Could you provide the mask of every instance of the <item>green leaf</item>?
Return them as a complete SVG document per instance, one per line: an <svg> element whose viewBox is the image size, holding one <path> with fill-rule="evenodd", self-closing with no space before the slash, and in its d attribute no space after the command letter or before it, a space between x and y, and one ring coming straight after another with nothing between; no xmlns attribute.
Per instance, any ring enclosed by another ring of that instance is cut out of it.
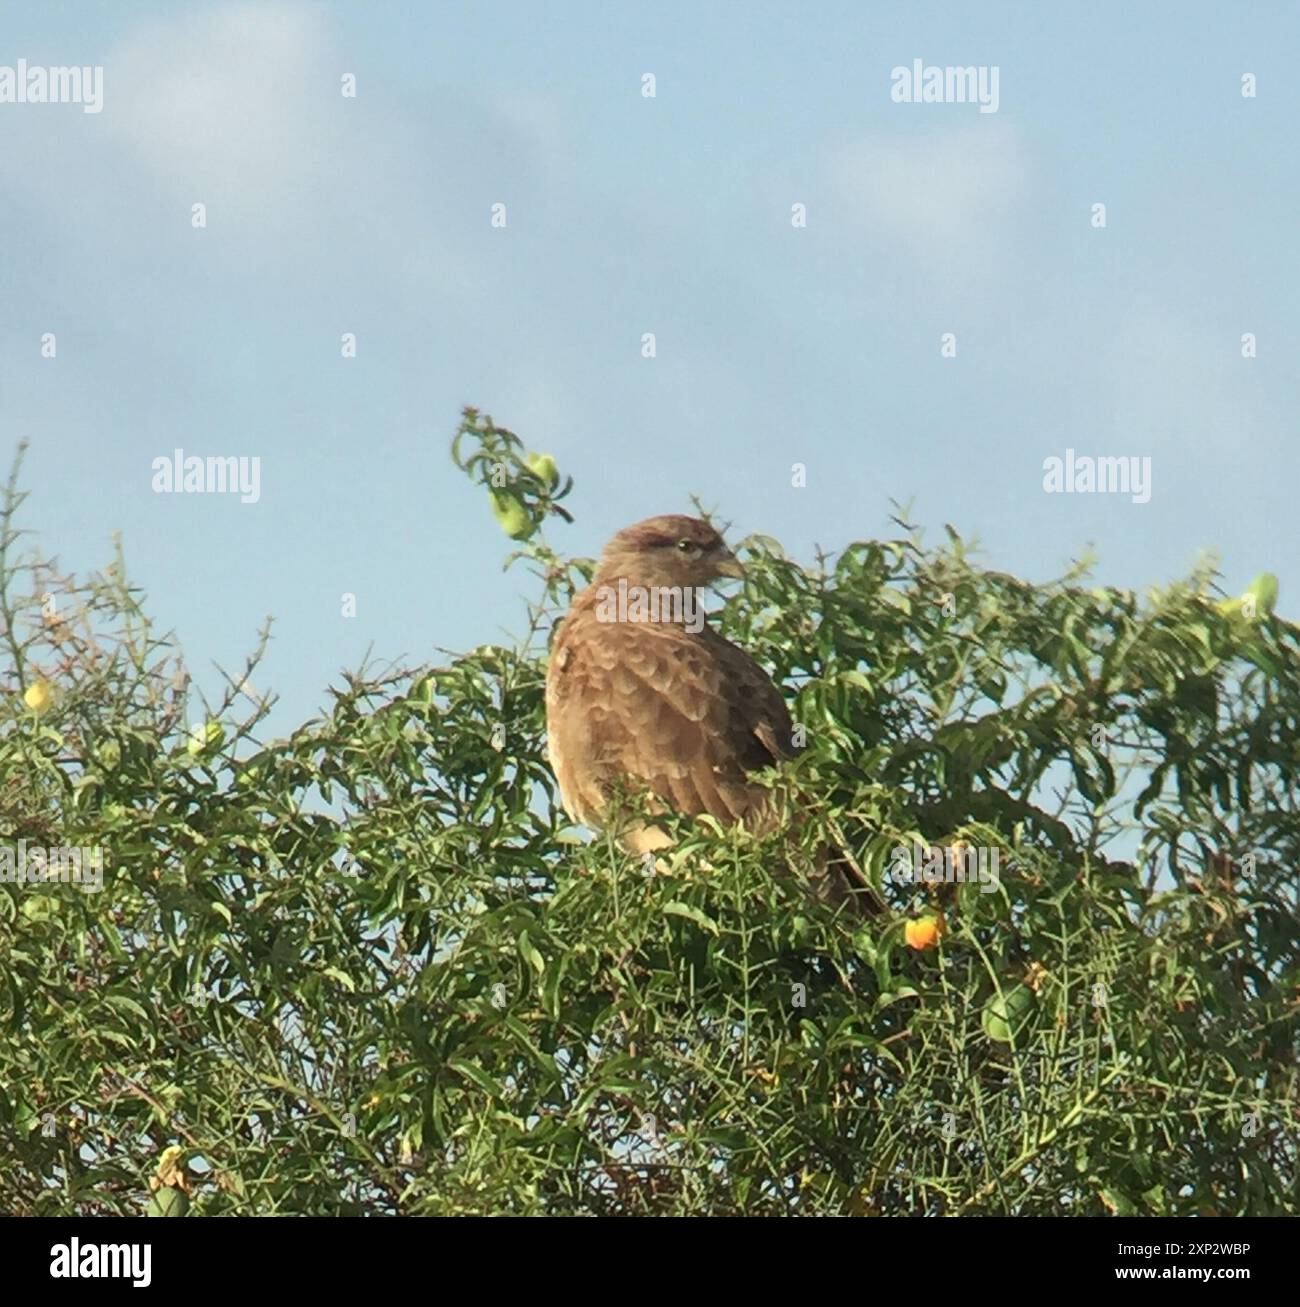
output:
<svg viewBox="0 0 1300 1307"><path fill-rule="evenodd" d="M562 957L546 973L542 988L542 1005L548 1016L553 1020L559 1020L561 1011L562 993L561 986L568 961L567 957Z"/></svg>
<svg viewBox="0 0 1300 1307"><path fill-rule="evenodd" d="M665 915L673 916L689 920L713 936L719 935L719 929L716 922L700 909L689 904L678 901L672 901L664 905L662 910Z"/></svg>
<svg viewBox="0 0 1300 1307"><path fill-rule="evenodd" d="M149 1024L152 1020L145 1008L135 1000L125 995L109 993L104 995L103 1001L106 1005L129 1013L145 1024Z"/></svg>
<svg viewBox="0 0 1300 1307"><path fill-rule="evenodd" d="M355 982L351 976L337 967L327 966L322 969L322 974L332 979L351 994L356 992Z"/></svg>
<svg viewBox="0 0 1300 1307"><path fill-rule="evenodd" d="M504 1086L481 1068L466 1059L454 1058L446 1062L449 1068L487 1093L494 1098L503 1099L507 1096Z"/></svg>
<svg viewBox="0 0 1300 1307"><path fill-rule="evenodd" d="M535 972L539 977L545 972L545 963L542 955L529 939L528 932L524 931L519 935L517 947L520 956Z"/></svg>

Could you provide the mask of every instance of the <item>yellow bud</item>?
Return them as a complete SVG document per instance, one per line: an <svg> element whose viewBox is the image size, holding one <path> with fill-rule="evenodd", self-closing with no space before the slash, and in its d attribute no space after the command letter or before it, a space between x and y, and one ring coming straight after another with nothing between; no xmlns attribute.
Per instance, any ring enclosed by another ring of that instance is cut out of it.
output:
<svg viewBox="0 0 1300 1307"><path fill-rule="evenodd" d="M550 454L532 454L527 459L527 465L543 484L550 488L554 488L559 480L558 468L555 460Z"/></svg>
<svg viewBox="0 0 1300 1307"><path fill-rule="evenodd" d="M205 723L196 723L192 728L186 746L187 752L192 756L197 756L210 748L219 748L225 739L225 730L218 720L209 720Z"/></svg>
<svg viewBox="0 0 1300 1307"><path fill-rule="evenodd" d="M494 489L491 493L491 504L493 513L502 529L514 539L526 539L534 531L534 523L522 503L511 493Z"/></svg>
<svg viewBox="0 0 1300 1307"><path fill-rule="evenodd" d="M41 680L33 683L26 688L23 697L25 705L33 711L39 713L45 710L51 703L53 699L53 689L48 682Z"/></svg>

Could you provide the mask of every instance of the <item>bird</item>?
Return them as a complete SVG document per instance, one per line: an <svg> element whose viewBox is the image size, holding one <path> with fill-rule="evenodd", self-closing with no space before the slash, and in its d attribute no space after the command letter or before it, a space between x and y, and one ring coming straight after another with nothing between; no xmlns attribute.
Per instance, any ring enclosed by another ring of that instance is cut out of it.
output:
<svg viewBox="0 0 1300 1307"><path fill-rule="evenodd" d="M771 788L758 783L754 774L797 757L795 726L783 694L763 667L745 650L714 631L699 608L700 591L721 579L745 577L742 566L713 525L699 518L670 514L642 520L615 533L603 550L590 584L575 596L553 639L547 668L545 694L548 755L564 809L574 821L600 831L609 822L621 793L639 790L647 794L647 818L621 823L617 834L624 848L643 857L672 845L672 836L652 818L664 810L690 817L711 816L724 826L739 824L756 835L771 832L782 819Z"/></svg>

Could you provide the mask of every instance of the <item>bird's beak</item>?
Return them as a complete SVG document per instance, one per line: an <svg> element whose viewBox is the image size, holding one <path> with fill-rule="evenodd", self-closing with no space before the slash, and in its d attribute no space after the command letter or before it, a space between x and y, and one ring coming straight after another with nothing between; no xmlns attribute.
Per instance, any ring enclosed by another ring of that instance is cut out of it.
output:
<svg viewBox="0 0 1300 1307"><path fill-rule="evenodd" d="M714 569L718 576L738 579L743 579L745 575L744 568L736 557L729 551L725 551Z"/></svg>

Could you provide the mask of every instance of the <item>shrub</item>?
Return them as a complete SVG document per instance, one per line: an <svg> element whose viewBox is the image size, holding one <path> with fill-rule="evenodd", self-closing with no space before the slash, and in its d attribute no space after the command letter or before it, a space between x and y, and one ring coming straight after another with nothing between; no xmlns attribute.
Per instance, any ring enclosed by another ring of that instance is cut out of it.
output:
<svg viewBox="0 0 1300 1307"><path fill-rule="evenodd" d="M192 1214L259 1213L1296 1213L1300 697L1296 629L1262 605L1219 604L1209 568L1147 596L1089 585L1083 568L1042 586L978 567L959 538L928 548L902 519L896 540L858 542L806 569L764 537L744 543L748 579L717 620L784 684L808 747L773 783L803 815L801 826L762 840L683 821L672 863L656 872L567 824L543 755L545 636L591 564L561 558L545 540L571 484L491 419L467 409L453 452L537 576L538 598L516 647L486 645L433 667L362 668L288 739L261 740L267 704L247 688L258 655L199 711L173 641L155 633L120 563L81 583L20 548L16 471L0 517L0 846L102 848L103 890L47 880L0 884L0 1209L16 1213L142 1213L155 1186L188 1188ZM838 845L882 894L889 911L863 922L820 902L787 867L791 843ZM998 859L996 883L901 883L897 850L952 849ZM908 947L907 922L941 913L947 928L930 947Z"/></svg>

